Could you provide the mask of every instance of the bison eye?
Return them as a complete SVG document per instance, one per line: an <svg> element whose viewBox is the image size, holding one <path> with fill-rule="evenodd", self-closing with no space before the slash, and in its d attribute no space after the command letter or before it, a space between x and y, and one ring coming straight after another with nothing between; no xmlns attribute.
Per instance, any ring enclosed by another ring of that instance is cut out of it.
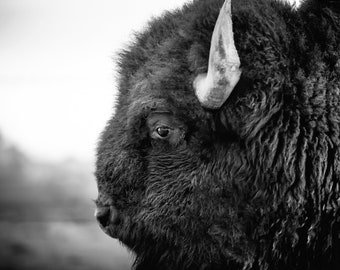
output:
<svg viewBox="0 0 340 270"><path fill-rule="evenodd" d="M184 124L174 117L171 113L167 112L151 112L147 119L147 125L149 132L150 139L153 139L157 141L162 141L172 146L176 146L180 144L184 138L185 132L185 128ZM157 142L156 145L160 145Z"/></svg>
<svg viewBox="0 0 340 270"><path fill-rule="evenodd" d="M166 126L160 126L162 127L158 127L156 128L156 132L158 136L158 137L163 138L167 138L171 132L172 131L171 128L170 128Z"/></svg>

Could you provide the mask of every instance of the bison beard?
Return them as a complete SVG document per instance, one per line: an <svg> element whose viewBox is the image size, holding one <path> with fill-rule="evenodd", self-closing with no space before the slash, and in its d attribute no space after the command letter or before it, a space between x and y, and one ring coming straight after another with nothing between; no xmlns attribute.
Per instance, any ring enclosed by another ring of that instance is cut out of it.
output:
<svg viewBox="0 0 340 270"><path fill-rule="evenodd" d="M307 0L296 10L282 2L266 0L244 0L232 1L232 29L227 38L233 37L241 67L241 76L235 87L225 95L227 99L222 105L208 107L196 92L195 79L207 72L208 64L222 74L226 67L209 60L209 50L213 48L212 35L216 21L223 4L222 0L197 0L180 9L152 21L144 32L137 35L134 42L120 54L119 93L114 115L105 128L98 148L96 173L99 195L97 201L97 219L106 233L119 240L136 253L135 269L275 269L339 269L340 265L340 21L340 5L338 1ZM231 79L218 77L218 86L223 88L231 85ZM230 57L220 49L218 57Z"/></svg>

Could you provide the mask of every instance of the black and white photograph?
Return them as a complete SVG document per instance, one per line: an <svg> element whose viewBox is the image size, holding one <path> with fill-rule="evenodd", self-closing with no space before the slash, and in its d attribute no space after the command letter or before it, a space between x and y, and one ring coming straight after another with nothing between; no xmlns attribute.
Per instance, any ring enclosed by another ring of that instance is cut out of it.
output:
<svg viewBox="0 0 340 270"><path fill-rule="evenodd" d="M340 270L340 0L159 0L131 1L101 0L0 0L0 270L300 270Z"/></svg>

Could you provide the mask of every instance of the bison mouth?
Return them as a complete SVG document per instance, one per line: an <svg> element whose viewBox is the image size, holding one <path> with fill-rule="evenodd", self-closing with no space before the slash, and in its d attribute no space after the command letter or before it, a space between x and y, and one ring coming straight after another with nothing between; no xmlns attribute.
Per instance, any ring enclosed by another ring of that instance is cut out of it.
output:
<svg viewBox="0 0 340 270"><path fill-rule="evenodd" d="M95 216L100 227L103 232L109 236L118 240L128 247L130 250L134 251L135 247L134 243L138 242L137 235L141 234L141 230L137 224L132 222L132 219L128 216L123 214L116 209L112 204L106 205L101 205L97 202L97 207L95 211Z"/></svg>
<svg viewBox="0 0 340 270"><path fill-rule="evenodd" d="M112 205L101 205L97 204L97 207L94 214L100 227L103 231L105 233L113 238L118 238L119 229L119 225L121 222L121 217L118 212L116 208Z"/></svg>

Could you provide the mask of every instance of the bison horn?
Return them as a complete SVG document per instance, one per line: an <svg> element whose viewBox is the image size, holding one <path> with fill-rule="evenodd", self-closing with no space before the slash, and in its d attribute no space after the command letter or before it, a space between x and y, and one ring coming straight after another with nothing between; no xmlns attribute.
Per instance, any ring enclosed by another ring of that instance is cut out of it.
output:
<svg viewBox="0 0 340 270"><path fill-rule="evenodd" d="M194 86L196 95L203 107L211 109L216 109L220 108L229 96L240 78L241 73L240 66L240 61L234 42L231 15L231 0L226 0L220 12L213 31L209 57L208 72L205 74L199 74L195 79L193 84Z"/></svg>

